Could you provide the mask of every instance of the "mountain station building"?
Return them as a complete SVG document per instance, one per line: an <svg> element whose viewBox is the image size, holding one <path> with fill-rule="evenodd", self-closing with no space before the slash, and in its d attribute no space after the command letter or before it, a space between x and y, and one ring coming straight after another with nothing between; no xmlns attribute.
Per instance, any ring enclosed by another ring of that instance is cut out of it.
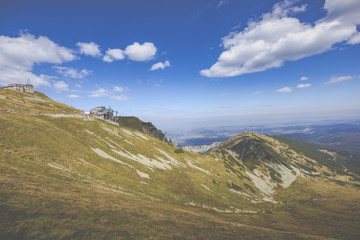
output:
<svg viewBox="0 0 360 240"><path fill-rule="evenodd" d="M109 119L111 120L113 118L114 110L109 107L110 108L106 108L105 106L98 106L100 107L96 107L90 110L90 115L94 115L99 117L103 117L105 119Z"/></svg>
<svg viewBox="0 0 360 240"><path fill-rule="evenodd" d="M3 89L13 90L14 91L28 93L34 93L34 86L30 84L25 84L11 83L13 84L9 84L7 87L3 87Z"/></svg>

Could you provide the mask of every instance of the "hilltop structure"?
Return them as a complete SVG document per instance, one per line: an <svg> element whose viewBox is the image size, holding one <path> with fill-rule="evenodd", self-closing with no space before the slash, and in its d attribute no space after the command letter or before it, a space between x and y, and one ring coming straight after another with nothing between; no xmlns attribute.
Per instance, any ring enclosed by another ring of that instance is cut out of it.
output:
<svg viewBox="0 0 360 240"><path fill-rule="evenodd" d="M29 83L29 80L27 84L23 84L13 83L8 85L7 87L3 87L3 89L13 90L14 91L28 93L34 93L34 87L33 85Z"/></svg>
<svg viewBox="0 0 360 240"><path fill-rule="evenodd" d="M103 117L105 119L109 119L111 120L113 118L114 110L109 107L110 108L106 108L105 106L98 106L100 107L96 107L90 110L90 115L94 115L96 116Z"/></svg>

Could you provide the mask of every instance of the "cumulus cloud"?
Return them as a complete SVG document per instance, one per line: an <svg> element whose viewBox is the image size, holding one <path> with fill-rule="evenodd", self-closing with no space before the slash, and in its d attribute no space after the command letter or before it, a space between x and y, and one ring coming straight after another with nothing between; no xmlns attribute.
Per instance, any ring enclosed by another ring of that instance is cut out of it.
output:
<svg viewBox="0 0 360 240"><path fill-rule="evenodd" d="M293 15L297 12L305 11L305 5L301 6L294 6L288 1L280 3L274 5L272 12L264 14L260 21L251 21L243 31L239 32L232 32L222 39L222 44L224 50L219 57L217 62L208 69L200 70L201 74L208 77L226 77L237 76L242 74L263 71L268 69L282 66L287 61L292 61L324 52L331 49L335 43L347 41L357 43L357 35L356 25L360 23L360 1L354 0L346 0L342 1L334 0L326 0L324 6L328 15L312 24L302 22Z"/></svg>
<svg viewBox="0 0 360 240"><path fill-rule="evenodd" d="M299 84L295 87L301 89L302 88L306 88L312 86L310 83L305 83L307 84Z"/></svg>
<svg viewBox="0 0 360 240"><path fill-rule="evenodd" d="M111 63L112 62L115 60L120 60L124 59L125 56L124 55L123 50L119 49L108 49L105 56L103 57L103 61Z"/></svg>
<svg viewBox="0 0 360 240"><path fill-rule="evenodd" d="M127 56L130 60L142 62L142 61L146 61L150 60L154 58L157 51L157 50L154 44L150 42L146 42L142 44L141 44L137 42L132 43L134 44L129 45L124 49L126 50L116 49L111 49L109 48L103 58L103 61L111 63L112 62L116 60L122 60Z"/></svg>
<svg viewBox="0 0 360 240"><path fill-rule="evenodd" d="M58 81L54 83L53 86L55 88L56 92L61 93L59 92L65 91L69 91L68 84L63 81Z"/></svg>
<svg viewBox="0 0 360 240"><path fill-rule="evenodd" d="M152 66L150 70L153 71L159 69L165 69L165 68L170 66L170 62L168 61L163 62L165 63L159 62L153 65Z"/></svg>
<svg viewBox="0 0 360 240"><path fill-rule="evenodd" d="M0 36L0 67L9 67L14 69L27 70L32 70L34 64L47 63L61 63L74 60L76 57L70 49L57 45L46 37L42 36L36 37L30 34L26 33L22 33L19 37L13 38L6 36Z"/></svg>
<svg viewBox="0 0 360 240"><path fill-rule="evenodd" d="M36 64L49 63L59 64L76 59L76 57L71 49L59 45L53 42L44 36L35 37L35 36L28 33L21 33L18 37L0 36L0 84L5 85L16 82L17 83L26 83L27 79L30 79L32 83L35 87L44 86L50 86L49 79L53 78L42 74L38 75L32 73L33 66Z"/></svg>
<svg viewBox="0 0 360 240"><path fill-rule="evenodd" d="M81 96L75 94L72 94L68 95L68 98L81 98Z"/></svg>
<svg viewBox="0 0 360 240"><path fill-rule="evenodd" d="M292 88L290 87L285 87L278 89L277 92L285 93L289 93L292 92Z"/></svg>
<svg viewBox="0 0 360 240"><path fill-rule="evenodd" d="M305 81L309 79L309 77L304 76L300 78L301 81Z"/></svg>
<svg viewBox="0 0 360 240"><path fill-rule="evenodd" d="M82 71L75 70L77 69L66 67L56 66L53 68L57 70L56 71L66 77L75 78L83 78L88 75L92 73L93 72L85 69L80 70Z"/></svg>
<svg viewBox="0 0 360 240"><path fill-rule="evenodd" d="M331 79L323 84L333 84L341 82L348 80L352 80L353 78L352 76L348 75L346 76L335 77L329 78Z"/></svg>
<svg viewBox="0 0 360 240"><path fill-rule="evenodd" d="M20 83L24 84L27 83L28 78L35 87L45 86L49 86L51 85L49 81L50 80L55 77L42 74L38 75L34 74L33 73L29 71L16 69L12 68L2 68L0 65L0 85L7 85L11 83Z"/></svg>
<svg viewBox="0 0 360 240"><path fill-rule="evenodd" d="M125 50L124 52L127 56L130 59L134 61L147 61L153 59L157 51L157 50L154 44L150 42L146 42L142 44L137 43L139 42L135 42L131 45L128 45Z"/></svg>
<svg viewBox="0 0 360 240"><path fill-rule="evenodd" d="M93 42L88 43L84 42L78 42L77 45L79 47L80 53L86 55L94 57L101 56L101 52L99 47L100 46Z"/></svg>

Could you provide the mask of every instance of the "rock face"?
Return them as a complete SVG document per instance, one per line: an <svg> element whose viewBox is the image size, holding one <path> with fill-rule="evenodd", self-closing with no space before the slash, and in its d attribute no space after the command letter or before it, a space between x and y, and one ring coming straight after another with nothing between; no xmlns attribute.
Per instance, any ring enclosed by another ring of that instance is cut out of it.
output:
<svg viewBox="0 0 360 240"><path fill-rule="evenodd" d="M167 143L172 144L171 140L168 140L163 132L155 127L151 122L144 122L139 119L140 118L129 116L131 117L115 117L115 121L119 123L120 126L126 127L138 130L155 138L162 141Z"/></svg>
<svg viewBox="0 0 360 240"><path fill-rule="evenodd" d="M194 152L203 154L204 153L205 153L210 150L216 147L220 144L222 143L220 142L215 142L209 145L192 146L187 146L183 147L183 149Z"/></svg>
<svg viewBox="0 0 360 240"><path fill-rule="evenodd" d="M223 149L230 149L239 156L240 159L245 162L246 161L251 161L252 159L256 159L264 161L268 161L273 160L272 157L268 151L271 149L266 149L265 145L262 143L260 139L249 137L244 134L240 135L240 136L241 141L238 141L239 137L235 138L232 138L222 143L219 147Z"/></svg>

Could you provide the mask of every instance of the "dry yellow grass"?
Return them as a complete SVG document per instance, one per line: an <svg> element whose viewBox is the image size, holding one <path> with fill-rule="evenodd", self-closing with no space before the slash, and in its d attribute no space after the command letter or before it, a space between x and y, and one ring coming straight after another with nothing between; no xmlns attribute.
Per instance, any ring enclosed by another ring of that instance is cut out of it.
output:
<svg viewBox="0 0 360 240"><path fill-rule="evenodd" d="M217 158L179 150L175 147L129 128L109 124L103 121L88 121L72 118L53 118L49 116L2 112L0 116L1 135L0 140L0 239L211 239L358 239L360 235L358 227L360 223L360 188L349 181L335 183L333 178L319 177L298 178L289 188L276 188L273 197L277 203L261 201L262 194L246 176L248 170L242 162L229 152L216 152ZM253 134L256 138L261 139L278 154L303 156L286 143L261 135ZM160 161L161 157L171 168L150 167L140 160ZM57 111L58 103L52 103L48 111ZM19 99L25 95L18 95L11 92L8 96ZM149 179L138 174L137 170L149 175ZM62 109L71 114L72 107ZM23 101L23 107L33 103ZM235 191L229 188L242 188ZM128 154L120 155L116 151ZM40 104L38 108L45 107Z"/></svg>

